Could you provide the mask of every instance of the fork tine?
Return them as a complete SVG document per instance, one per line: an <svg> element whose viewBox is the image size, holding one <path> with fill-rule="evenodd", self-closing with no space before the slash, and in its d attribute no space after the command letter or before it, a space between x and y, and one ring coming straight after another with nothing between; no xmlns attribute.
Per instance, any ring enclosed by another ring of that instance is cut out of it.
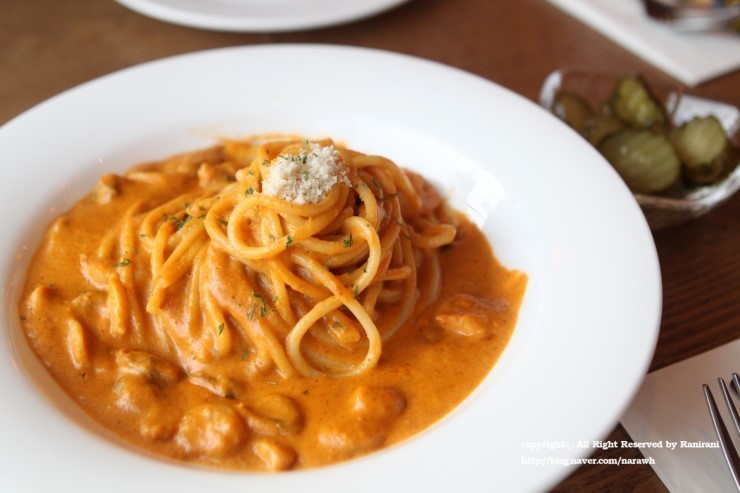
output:
<svg viewBox="0 0 740 493"><path fill-rule="evenodd" d="M733 373L732 376L732 385L734 388L735 392L739 395L740 395L740 377L737 373Z"/></svg>
<svg viewBox="0 0 740 493"><path fill-rule="evenodd" d="M711 391L708 385L704 384L703 389L713 424L726 460L737 489L740 490L740 458L734 446L727 429L724 424Z"/></svg>
<svg viewBox="0 0 740 493"><path fill-rule="evenodd" d="M723 378L719 378L718 380L726 403L736 428L740 435L740 417L733 401L730 395L727 387Z"/></svg>

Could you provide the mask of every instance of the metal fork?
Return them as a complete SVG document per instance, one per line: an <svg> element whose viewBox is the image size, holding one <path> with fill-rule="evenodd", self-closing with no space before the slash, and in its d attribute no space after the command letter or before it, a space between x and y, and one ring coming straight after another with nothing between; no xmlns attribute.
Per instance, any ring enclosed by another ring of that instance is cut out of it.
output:
<svg viewBox="0 0 740 493"><path fill-rule="evenodd" d="M733 31L737 31L740 18L740 4L735 0L715 0L709 5L690 0L643 0L646 12L650 17L665 23L678 30L685 31L701 31L723 29L729 29Z"/></svg>
<svg viewBox="0 0 740 493"><path fill-rule="evenodd" d="M738 491L740 491L740 457L734 445L731 437L720 414L711 391L708 385L704 384L703 388L706 400L714 427L716 431L721 447ZM719 385L738 434L740 434L740 417L723 378L718 378ZM737 373L733 373L731 385L734 389L736 393L740 394L740 378Z"/></svg>

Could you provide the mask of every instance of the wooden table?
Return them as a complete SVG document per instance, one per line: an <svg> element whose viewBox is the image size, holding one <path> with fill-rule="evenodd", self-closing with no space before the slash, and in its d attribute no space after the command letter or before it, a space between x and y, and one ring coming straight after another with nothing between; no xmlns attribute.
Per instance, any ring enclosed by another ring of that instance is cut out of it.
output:
<svg viewBox="0 0 740 493"><path fill-rule="evenodd" d="M270 43L325 43L369 47L395 51L442 62L478 74L535 101L545 75L559 67L576 65L620 71L637 71L658 82L674 82L666 75L543 0L414 0L380 16L336 27L305 32L272 34L251 34L212 32L167 24L136 14L110 0L77 0L64 3L56 0L4 0L0 27L0 125L38 103L66 89L110 72L165 56L218 47ZM658 346L650 369L658 369L740 337L740 194L699 220L654 234L661 263L664 292L663 319ZM579 468L553 491L561 492L596 491L666 491L648 464L625 466L592 466ZM740 105L740 70L695 88L700 95ZM640 452L630 448L594 452L594 457L640 457ZM630 440L619 424L606 440Z"/></svg>

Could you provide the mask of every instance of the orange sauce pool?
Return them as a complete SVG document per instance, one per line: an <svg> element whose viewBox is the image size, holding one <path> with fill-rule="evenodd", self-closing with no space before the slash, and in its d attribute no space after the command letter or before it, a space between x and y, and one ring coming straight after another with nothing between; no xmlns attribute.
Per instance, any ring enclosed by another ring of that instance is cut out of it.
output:
<svg viewBox="0 0 740 493"><path fill-rule="evenodd" d="M507 345L516 324L517 314L526 286L526 275L499 265L484 234L463 216L458 214L456 241L438 251L442 278L440 295L427 309L415 314L384 344L378 365L365 374L341 378L296 376L285 378L272 368L252 372L231 388L227 378L193 376L170 347L140 341L132 345L108 331L111 315L105 287L93 284L83 260L93 257L113 225L138 201L152 207L200 187L196 171L208 161L221 162L223 151L211 150L189 158L178 157L136 169L168 174L167 179L147 182L107 177L102 180L116 181L115 197L101 200L99 190L77 203L49 227L28 271L18 311L26 337L36 355L63 389L97 422L132 444L155 455L223 469L269 471L318 467L355 457L404 440L424 430L460 404L486 376ZM226 376L243 375L254 355L235 350L218 362L217 370ZM429 273L419 272L419 290L429 281ZM179 160L182 172L174 172L173 160ZM137 294L145 306L147 293L141 291ZM188 296L184 288L170 297ZM108 269L120 269L123 260Z"/></svg>

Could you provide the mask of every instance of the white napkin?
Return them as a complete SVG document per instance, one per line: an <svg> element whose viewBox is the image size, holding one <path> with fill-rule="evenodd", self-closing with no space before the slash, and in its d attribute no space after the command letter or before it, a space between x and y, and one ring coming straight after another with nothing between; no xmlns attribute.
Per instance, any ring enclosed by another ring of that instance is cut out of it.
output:
<svg viewBox="0 0 740 493"><path fill-rule="evenodd" d="M740 36L729 33L713 32L689 33L676 31L667 26L650 19L646 14L641 0L548 0L622 46L686 84L692 86L740 67Z"/></svg>
<svg viewBox="0 0 740 493"><path fill-rule="evenodd" d="M732 372L740 372L740 338L730 343L676 364L648 374L633 402L621 421L634 443L640 442L662 444L662 448L639 447L644 456L654 460L653 468L670 492L737 492L720 448L690 448L682 446L680 442L719 443L712 425L702 388L704 382L709 385L730 432L734 435L733 425L717 382L717 377L723 377L728 384ZM667 447L667 441L678 443L673 451Z"/></svg>

